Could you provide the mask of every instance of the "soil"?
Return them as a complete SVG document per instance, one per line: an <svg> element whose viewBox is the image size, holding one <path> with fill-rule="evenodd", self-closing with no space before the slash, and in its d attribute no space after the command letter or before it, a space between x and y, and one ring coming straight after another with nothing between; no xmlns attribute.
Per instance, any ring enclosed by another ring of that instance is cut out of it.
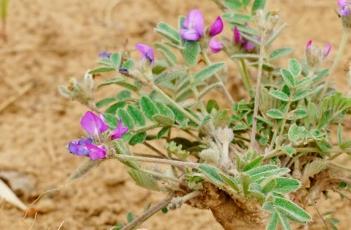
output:
<svg viewBox="0 0 351 230"><path fill-rule="evenodd" d="M124 220L127 212L139 213L149 204L160 199L164 194L152 193L136 186L129 178L122 165L116 161L106 161L79 180L69 184L65 183L70 173L76 169L83 160L67 153L66 146L67 142L82 135L79 123L79 119L85 108L77 103L69 101L59 95L56 86L66 83L72 77L80 78L86 70L95 66L98 52L102 50L118 50L126 46L132 48L137 41L152 43L158 36L152 31L156 23L163 20L176 25L177 16L195 7L200 8L205 14L208 22L214 19L219 11L211 1L141 0L128 1L124 0L92 0L88 1L72 0L49 1L45 0L11 0L7 26L8 42L0 42L0 172L15 172L31 177L31 186L24 186L21 198L28 206L38 195L44 195L40 201L32 206L43 211L33 217L25 217L23 212L4 202L0 202L0 229L108 229L120 220ZM335 48L340 38L341 26L335 11L335 1L325 0L316 1L308 0L271 0L270 4L273 9L279 10L289 26L277 43L296 47L295 56L302 57L306 40L311 39L321 43L330 42ZM196 209L186 206L166 214L158 214L146 222L143 227L156 230L201 229L223 229L214 219L209 211ZM319 204L321 214L327 211L337 211L336 216L341 220L340 229L350 229L350 201L335 199ZM332 78L340 89L347 90L345 69L351 56L348 51L339 70ZM316 214L314 229L322 229L321 221ZM47 193L50 189L59 188L55 192ZM238 78L234 72L232 79ZM232 87L234 95L237 87Z"/></svg>

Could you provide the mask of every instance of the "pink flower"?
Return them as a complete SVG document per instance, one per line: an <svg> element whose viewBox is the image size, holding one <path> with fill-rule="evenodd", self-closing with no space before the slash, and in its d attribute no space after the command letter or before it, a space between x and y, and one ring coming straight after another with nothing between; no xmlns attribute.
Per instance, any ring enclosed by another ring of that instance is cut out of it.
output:
<svg viewBox="0 0 351 230"><path fill-rule="evenodd" d="M209 42L209 46L210 50L214 53L216 53L220 52L223 48L223 43L219 41L214 37L212 38L211 38Z"/></svg>
<svg viewBox="0 0 351 230"><path fill-rule="evenodd" d="M141 56L144 60L148 60L150 63L154 63L155 58L154 57L154 52L153 48L147 45L142 43L139 43L135 45L136 49L140 52Z"/></svg>
<svg viewBox="0 0 351 230"><path fill-rule="evenodd" d="M111 140L119 139L123 137L124 134L128 132L128 127L124 126L121 120L119 120L116 128L111 134Z"/></svg>
<svg viewBox="0 0 351 230"><path fill-rule="evenodd" d="M202 14L200 10L194 9L195 10L191 10L185 19L183 23L182 27L180 31L181 38L187 41L197 41L201 39L204 34L204 19Z"/></svg>
<svg viewBox="0 0 351 230"><path fill-rule="evenodd" d="M222 18L219 15L214 22L212 24L209 29L209 36L213 37L221 33L223 30L224 25L223 22Z"/></svg>
<svg viewBox="0 0 351 230"><path fill-rule="evenodd" d="M108 128L108 127L102 118L102 116L99 116L92 112L89 111L84 114L84 115L81 119L80 123L83 129L91 136L98 136L102 133L106 131Z"/></svg>

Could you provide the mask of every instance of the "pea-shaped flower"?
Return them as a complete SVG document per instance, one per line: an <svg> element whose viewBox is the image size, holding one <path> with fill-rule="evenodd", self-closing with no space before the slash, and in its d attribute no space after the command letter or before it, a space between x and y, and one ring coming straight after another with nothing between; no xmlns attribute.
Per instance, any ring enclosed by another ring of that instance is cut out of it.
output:
<svg viewBox="0 0 351 230"><path fill-rule="evenodd" d="M185 19L182 25L182 27L180 31L181 38L187 41L197 41L201 39L203 37L204 33L204 19L202 14L199 10L195 9L191 10Z"/></svg>
<svg viewBox="0 0 351 230"><path fill-rule="evenodd" d="M223 30L224 25L223 22L222 18L219 15L216 19L211 25L208 31L209 36L213 37L221 33Z"/></svg>
<svg viewBox="0 0 351 230"><path fill-rule="evenodd" d="M342 22L344 27L350 29L351 27L351 1L349 0L338 0L338 13L342 20Z"/></svg>
<svg viewBox="0 0 351 230"><path fill-rule="evenodd" d="M154 52L153 48L147 45L142 43L137 43L135 47L139 52L140 53L143 60L147 60L150 63L154 63L155 58L154 56Z"/></svg>
<svg viewBox="0 0 351 230"><path fill-rule="evenodd" d="M248 40L244 37L242 35L240 31L237 27L234 27L233 33L233 37L234 45L235 45L243 49L248 52L250 52L254 51L256 47L255 44Z"/></svg>
<svg viewBox="0 0 351 230"><path fill-rule="evenodd" d="M326 59L330 52L332 47L331 46L329 43L325 44L325 45L322 49L318 47L313 44L312 40L309 40L306 45L305 52L306 60L308 65L313 68L313 67L317 67L321 64L322 64L325 59Z"/></svg>

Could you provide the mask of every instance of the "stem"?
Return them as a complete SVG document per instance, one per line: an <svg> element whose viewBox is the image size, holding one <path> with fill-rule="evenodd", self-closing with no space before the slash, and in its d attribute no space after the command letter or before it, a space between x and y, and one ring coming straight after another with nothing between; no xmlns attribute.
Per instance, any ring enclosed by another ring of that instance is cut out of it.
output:
<svg viewBox="0 0 351 230"><path fill-rule="evenodd" d="M261 84L262 77L263 63L263 59L265 51L264 50L264 42L265 41L261 40L260 44L258 72L257 75L257 79L255 95L254 108L253 120L251 136L250 137L250 142L251 148L256 149L257 149L256 137L257 121L259 103L259 99ZM264 30L261 35L261 38L265 37L264 36Z"/></svg>
<svg viewBox="0 0 351 230"><path fill-rule="evenodd" d="M172 99L157 86L154 83L153 85L153 89L159 93L169 101L169 103L170 103L187 116L191 121L195 123L199 126L200 126L201 122L195 117L183 108L184 107L179 106L177 102L176 102Z"/></svg>
<svg viewBox="0 0 351 230"><path fill-rule="evenodd" d="M162 164L166 164L176 166L181 168L185 168L187 167L191 168L195 168L199 167L200 164L193 162L186 162L174 160L166 159L161 159L148 157L144 157L128 155L123 155L119 154L114 156L120 160L134 160L142 162L146 162Z"/></svg>
<svg viewBox="0 0 351 230"><path fill-rule="evenodd" d="M331 76L334 72L338 66L340 62L342 56L347 45L349 38L349 33L347 29L343 29L342 37L341 38L337 52L332 65L330 69L329 75ZM326 82L322 92L321 97L322 98L324 97L326 93L330 83L327 79Z"/></svg>
<svg viewBox="0 0 351 230"><path fill-rule="evenodd" d="M351 172L351 168L348 168L338 164L332 162L328 162L328 166L335 169L343 170L349 172Z"/></svg>
<svg viewBox="0 0 351 230"><path fill-rule="evenodd" d="M224 93L226 97L230 103L231 104L235 103L234 102L234 100L229 92L225 86L225 85L221 78L218 74L215 74L215 76L218 81L223 89ZM202 55L206 64L209 65L211 64L211 62L206 53L204 52L202 52Z"/></svg>
<svg viewBox="0 0 351 230"><path fill-rule="evenodd" d="M167 207L167 206L170 202L172 200L172 196L168 196L167 198L161 201L155 205L150 208L146 211L140 216L136 218L131 222L122 228L122 230L131 230L138 226L144 222L149 218L155 214L163 208Z"/></svg>

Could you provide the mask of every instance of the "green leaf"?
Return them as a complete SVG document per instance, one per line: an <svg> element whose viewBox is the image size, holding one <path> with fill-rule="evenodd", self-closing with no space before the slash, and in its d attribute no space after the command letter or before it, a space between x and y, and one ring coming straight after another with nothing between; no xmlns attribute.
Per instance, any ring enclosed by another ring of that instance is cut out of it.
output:
<svg viewBox="0 0 351 230"><path fill-rule="evenodd" d="M125 80L126 79L120 78L112 78L114 79L110 79L98 85L98 88L109 85L116 84L132 91L137 92L139 88L133 84L130 83Z"/></svg>
<svg viewBox="0 0 351 230"><path fill-rule="evenodd" d="M283 119L284 117L284 113L278 109L269 109L271 110L267 111L267 116L271 117L269 118L278 119Z"/></svg>
<svg viewBox="0 0 351 230"><path fill-rule="evenodd" d="M290 88L294 88L296 86L296 82L295 78L291 72L289 70L285 69L281 69L281 71L280 72L283 79L286 85Z"/></svg>
<svg viewBox="0 0 351 230"><path fill-rule="evenodd" d="M115 68L113 67L102 66L98 67L94 69L89 71L90 74L95 74L109 72L115 71Z"/></svg>
<svg viewBox="0 0 351 230"><path fill-rule="evenodd" d="M302 223L306 223L310 221L311 220L311 216L303 209L291 201L281 197L274 197L273 205L280 211L278 212L283 212L284 214L288 216L294 220Z"/></svg>
<svg viewBox="0 0 351 230"><path fill-rule="evenodd" d="M238 181L233 177L225 174L221 172L220 171L220 176L222 181L226 184L230 186L230 187L238 192L240 191L240 189Z"/></svg>
<svg viewBox="0 0 351 230"><path fill-rule="evenodd" d="M241 4L240 0L225 0L224 3L225 6L230 9L240 9L242 5Z"/></svg>
<svg viewBox="0 0 351 230"><path fill-rule="evenodd" d="M201 83L205 81L209 78L213 76L215 74L221 69L224 67L224 63L215 63L206 67L200 71L194 74L194 80L195 84L197 84Z"/></svg>
<svg viewBox="0 0 351 230"><path fill-rule="evenodd" d="M152 120L154 115L159 113L159 110L158 110L156 105L151 98L147 96L143 96L140 100L140 105L143 111L147 118L150 118L148 119Z"/></svg>
<svg viewBox="0 0 351 230"><path fill-rule="evenodd" d="M288 156L292 156L296 153L296 149L293 147L287 145L283 145L285 146L282 146L282 151L288 155Z"/></svg>
<svg viewBox="0 0 351 230"><path fill-rule="evenodd" d="M198 169L203 174L213 183L217 185L223 184L222 178L221 178L220 174L220 170L214 167L207 164L201 164Z"/></svg>
<svg viewBox="0 0 351 230"><path fill-rule="evenodd" d="M174 119L171 119L170 117L160 114L156 114L152 116L152 120L157 122L159 124L163 126L172 126L174 123Z"/></svg>
<svg viewBox="0 0 351 230"><path fill-rule="evenodd" d="M303 99L312 93L313 91L309 89L299 89L299 91L298 89L292 99L292 101L298 101Z"/></svg>
<svg viewBox="0 0 351 230"><path fill-rule="evenodd" d="M105 112L107 113L114 114L115 114L118 109L122 108L127 104L123 101L120 101L120 102L115 103L108 107Z"/></svg>
<svg viewBox="0 0 351 230"><path fill-rule="evenodd" d="M175 119L175 114L173 112L167 105L157 102L156 104L159 111L161 115L162 115L169 118L171 121L172 119L172 123L174 123Z"/></svg>
<svg viewBox="0 0 351 230"><path fill-rule="evenodd" d="M270 217L266 226L266 230L275 230L279 227L278 226L279 221L278 216L276 212L273 212Z"/></svg>
<svg viewBox="0 0 351 230"><path fill-rule="evenodd" d="M296 143L301 140L305 138L306 136L306 131L305 127L301 126L300 127L295 124L294 124L290 126L288 133L288 137L291 142Z"/></svg>
<svg viewBox="0 0 351 230"><path fill-rule="evenodd" d="M180 36L178 31L169 25L163 22L160 22L155 29L155 31L159 33L165 37L172 42L178 45L181 44Z"/></svg>
<svg viewBox="0 0 351 230"><path fill-rule="evenodd" d="M288 193L296 191L300 186L300 182L298 180L290 178L282 177L280 177L275 179L276 181L276 185L274 189L274 192L283 193Z"/></svg>
<svg viewBox="0 0 351 230"><path fill-rule="evenodd" d="M134 145L143 143L146 139L147 135L146 132L139 132L141 133L134 134L129 141L129 143L130 145Z"/></svg>
<svg viewBox="0 0 351 230"><path fill-rule="evenodd" d="M129 174L136 183L138 185L145 188L158 191L159 189L159 187L156 180L155 180L153 176L148 173L140 171L135 169L129 168L128 172Z"/></svg>
<svg viewBox="0 0 351 230"><path fill-rule="evenodd" d="M124 125L125 124L129 129L133 129L134 125L134 121L132 117L128 114L128 112L123 109L118 109L117 114L119 119L121 119Z"/></svg>
<svg viewBox="0 0 351 230"><path fill-rule="evenodd" d="M106 106L116 101L116 98L112 98L108 97L110 98L105 98L97 102L96 103L96 107L99 108Z"/></svg>
<svg viewBox="0 0 351 230"><path fill-rule="evenodd" d="M129 114L133 119L136 125L137 124L139 126L144 126L146 124L145 119L143 114L139 109L137 106L133 105L129 105L127 108L127 110Z"/></svg>
<svg viewBox="0 0 351 230"><path fill-rule="evenodd" d="M192 66L198 63L198 57L201 51L201 50L199 42L191 41L185 41L184 44L184 48L183 53L184 59L186 62L188 64Z"/></svg>
<svg viewBox="0 0 351 230"><path fill-rule="evenodd" d="M158 140L159 139L160 139L165 136L168 135L169 131L170 133L170 128L168 127L163 127L157 134L156 136Z"/></svg>
<svg viewBox="0 0 351 230"><path fill-rule="evenodd" d="M177 62L177 58L176 56L168 46L162 43L156 43L155 47L161 52L166 59L168 63L172 66L174 66Z"/></svg>
<svg viewBox="0 0 351 230"><path fill-rule="evenodd" d="M275 209L275 213L276 213L280 223L283 229L284 230L291 230L289 222L287 217L282 213Z"/></svg>
<svg viewBox="0 0 351 230"><path fill-rule="evenodd" d="M262 163L263 157L264 156L259 156L257 157L247 164L245 166L243 169L243 171L247 171L254 168L258 166Z"/></svg>
<svg viewBox="0 0 351 230"><path fill-rule="evenodd" d="M213 110L217 110L217 111L219 110L219 106L216 100L212 99L210 99L207 103L206 107L206 111L209 113L213 112L211 111Z"/></svg>
<svg viewBox="0 0 351 230"><path fill-rule="evenodd" d="M117 121L116 116L113 115L109 113L104 113L103 116L104 116L104 120L111 129L115 129L117 125Z"/></svg>
<svg viewBox="0 0 351 230"><path fill-rule="evenodd" d="M289 71L294 75L292 76L297 77L301 74L302 68L299 62L295 59L290 59L289 62Z"/></svg>
<svg viewBox="0 0 351 230"><path fill-rule="evenodd" d="M171 110L172 110L175 115L175 119L179 124L183 124L187 122L187 119L183 113L184 112L182 112L177 108L172 105L169 106Z"/></svg>
<svg viewBox="0 0 351 230"><path fill-rule="evenodd" d="M110 60L116 70L118 70L121 64L122 57L120 53L113 53L112 55L111 53Z"/></svg>
<svg viewBox="0 0 351 230"><path fill-rule="evenodd" d="M132 212L128 212L127 215L127 219L128 223L132 222L135 218L134 214Z"/></svg>
<svg viewBox="0 0 351 230"><path fill-rule="evenodd" d="M266 0L255 0L252 6L252 12L255 13L255 11L262 9L264 9L266 2Z"/></svg>
<svg viewBox="0 0 351 230"><path fill-rule="evenodd" d="M277 59L284 56L288 55L294 50L290 48L280 48L275 50L270 54L270 59L273 60Z"/></svg>
<svg viewBox="0 0 351 230"><path fill-rule="evenodd" d="M289 100L289 96L285 93L283 91L277 90L273 90L269 91L269 94L275 98L280 100L283 101L288 102Z"/></svg>

